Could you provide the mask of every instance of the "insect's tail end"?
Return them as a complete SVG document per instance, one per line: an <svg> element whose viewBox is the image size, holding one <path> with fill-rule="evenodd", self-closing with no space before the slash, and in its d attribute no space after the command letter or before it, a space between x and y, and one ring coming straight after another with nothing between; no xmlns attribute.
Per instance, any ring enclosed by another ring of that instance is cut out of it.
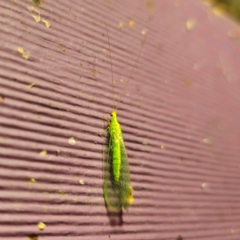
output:
<svg viewBox="0 0 240 240"><path fill-rule="evenodd" d="M126 211L128 211L129 206L133 204L134 202L133 189L129 184L128 188L128 192L129 190L128 195L125 200L126 201L124 205L126 205L124 207Z"/></svg>

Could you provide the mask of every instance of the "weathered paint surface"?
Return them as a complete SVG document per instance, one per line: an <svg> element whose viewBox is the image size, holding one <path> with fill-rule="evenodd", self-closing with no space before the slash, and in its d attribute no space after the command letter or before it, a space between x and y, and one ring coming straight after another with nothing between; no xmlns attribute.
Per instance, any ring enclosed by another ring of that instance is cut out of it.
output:
<svg viewBox="0 0 240 240"><path fill-rule="evenodd" d="M240 239L240 147L240 79L240 56L239 29L232 23L199 1L185 0L142 1L136 0L110 1L60 1L44 0L38 7L29 0L0 1L0 192L0 239L22 240L39 236L38 240L115 239L175 239L180 235L185 239L203 240L222 239ZM97 135L104 127L102 116L108 116L112 109L111 78L105 22L108 26L111 44L116 92L120 92L135 60L145 33L149 34L137 67L125 94L124 101L119 107L118 114L128 152L135 201L127 213L123 213L120 226L113 224L104 204L102 185L102 154L104 140Z"/></svg>

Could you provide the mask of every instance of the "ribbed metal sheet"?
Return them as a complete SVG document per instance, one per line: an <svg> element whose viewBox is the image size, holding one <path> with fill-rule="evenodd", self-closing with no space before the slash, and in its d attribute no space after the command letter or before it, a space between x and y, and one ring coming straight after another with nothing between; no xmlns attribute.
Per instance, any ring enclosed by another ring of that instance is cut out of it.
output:
<svg viewBox="0 0 240 240"><path fill-rule="evenodd" d="M178 239L211 240L240 239L240 125L239 121L240 105L240 56L239 29L232 23L221 16L214 15L212 9L199 1L187 0L141 1L137 0L109 1L88 0L84 1L45 0L39 7L26 0L2 1L0 5L0 156L0 239L23 240L36 236L39 240L116 239ZM122 126L129 157L132 184L134 189L135 202L128 211L117 217L108 214L104 203L102 185L102 153L105 148L104 139L97 135L106 127L102 116L108 117L112 109L111 71L105 22L108 27L112 52L115 89L118 97L129 75L147 31L148 36L132 79L127 87L122 103L118 107L119 120ZM47 226L41 232L37 225L41 221ZM71 138L75 139L75 144L68 144Z"/></svg>

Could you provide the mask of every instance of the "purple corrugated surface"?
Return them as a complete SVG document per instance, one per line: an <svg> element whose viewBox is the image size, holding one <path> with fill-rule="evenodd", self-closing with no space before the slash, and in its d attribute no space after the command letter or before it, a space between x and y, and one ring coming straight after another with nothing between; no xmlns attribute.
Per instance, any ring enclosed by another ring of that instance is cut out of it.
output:
<svg viewBox="0 0 240 240"><path fill-rule="evenodd" d="M214 15L211 9L198 1L188 0L140 1L136 0L128 1L60 1L45 0L40 7L33 6L30 1L0 1L0 94L1 98L0 111L0 239L27 239L32 233L45 240L79 239L176 239L179 234L185 239L203 240L214 239L240 239L240 205L239 201L240 179L240 152L239 148L240 136L239 114L240 108L240 70L239 29L225 18ZM111 44L116 92L120 92L124 84L119 79L126 81L144 38L140 31L148 29L148 36L132 80L127 88L124 99L118 110L128 151L135 202L128 213L123 213L121 226L112 224L112 217L107 214L102 193L102 153L105 140L97 136L105 127L102 116L109 116L112 104L111 78L106 31L103 21L108 25ZM30 10L31 5L40 12L40 16L51 24L50 29L42 22L36 22L32 16L39 14ZM196 26L190 31L186 30L186 22L193 18ZM23 48L30 58L25 60L17 50L19 46ZM38 222L44 222L47 226L42 232L37 228ZM76 144L72 146L67 142L70 137L75 137ZM128 24L128 20L134 20L135 25L132 29ZM47 150L46 157L38 154L43 150ZM124 23L122 30L118 27L119 21ZM35 83L31 90L26 86ZM84 185L79 184L80 179L84 180ZM30 183L31 178L35 179L36 183ZM56 148L61 152L56 154Z"/></svg>

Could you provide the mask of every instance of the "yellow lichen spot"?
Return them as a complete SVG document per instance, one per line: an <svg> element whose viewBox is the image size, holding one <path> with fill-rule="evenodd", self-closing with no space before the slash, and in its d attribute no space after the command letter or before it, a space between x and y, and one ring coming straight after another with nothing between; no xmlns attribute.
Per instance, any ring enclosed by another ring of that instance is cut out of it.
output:
<svg viewBox="0 0 240 240"><path fill-rule="evenodd" d="M5 97L4 96L0 96L0 104L3 104L5 100Z"/></svg>
<svg viewBox="0 0 240 240"><path fill-rule="evenodd" d="M46 156L47 155L47 151L46 150L42 150L40 153L41 156Z"/></svg>
<svg viewBox="0 0 240 240"><path fill-rule="evenodd" d="M121 30L123 26L123 22L119 22L118 26Z"/></svg>
<svg viewBox="0 0 240 240"><path fill-rule="evenodd" d="M165 150L167 148L163 145L162 145L159 147L163 150Z"/></svg>
<svg viewBox="0 0 240 240"><path fill-rule="evenodd" d="M68 139L68 143L71 145L75 145L76 143L75 139L72 137Z"/></svg>
<svg viewBox="0 0 240 240"><path fill-rule="evenodd" d="M38 226L39 230L44 230L46 226L43 222L39 222L37 226Z"/></svg>
<svg viewBox="0 0 240 240"><path fill-rule="evenodd" d="M144 35L147 33L147 29L142 29L141 33Z"/></svg>
<svg viewBox="0 0 240 240"><path fill-rule="evenodd" d="M129 25L130 27L134 27L135 23L133 20L129 20Z"/></svg>
<svg viewBox="0 0 240 240"><path fill-rule="evenodd" d="M35 83L32 83L28 85L27 88L30 89L35 86Z"/></svg>
<svg viewBox="0 0 240 240"><path fill-rule="evenodd" d="M28 59L29 58L27 54L26 53L23 48L19 47L17 50L22 56L24 59Z"/></svg>
<svg viewBox="0 0 240 240"><path fill-rule="evenodd" d="M29 181L29 183L33 183L32 184L36 182L37 181L33 178L32 177Z"/></svg>
<svg viewBox="0 0 240 240"><path fill-rule="evenodd" d="M51 25L50 24L47 20L43 19L42 18L42 22L46 24L44 25L48 28L50 28Z"/></svg>
<svg viewBox="0 0 240 240"><path fill-rule="evenodd" d="M36 16L37 15L32 15L32 16L37 23L41 21L41 19L40 15Z"/></svg>
<svg viewBox="0 0 240 240"><path fill-rule="evenodd" d="M80 179L79 182L81 185L84 185L84 180Z"/></svg>
<svg viewBox="0 0 240 240"><path fill-rule="evenodd" d="M192 19L188 19L190 20L187 20L186 25L186 29L189 31L193 30L195 28L196 24L196 20Z"/></svg>

